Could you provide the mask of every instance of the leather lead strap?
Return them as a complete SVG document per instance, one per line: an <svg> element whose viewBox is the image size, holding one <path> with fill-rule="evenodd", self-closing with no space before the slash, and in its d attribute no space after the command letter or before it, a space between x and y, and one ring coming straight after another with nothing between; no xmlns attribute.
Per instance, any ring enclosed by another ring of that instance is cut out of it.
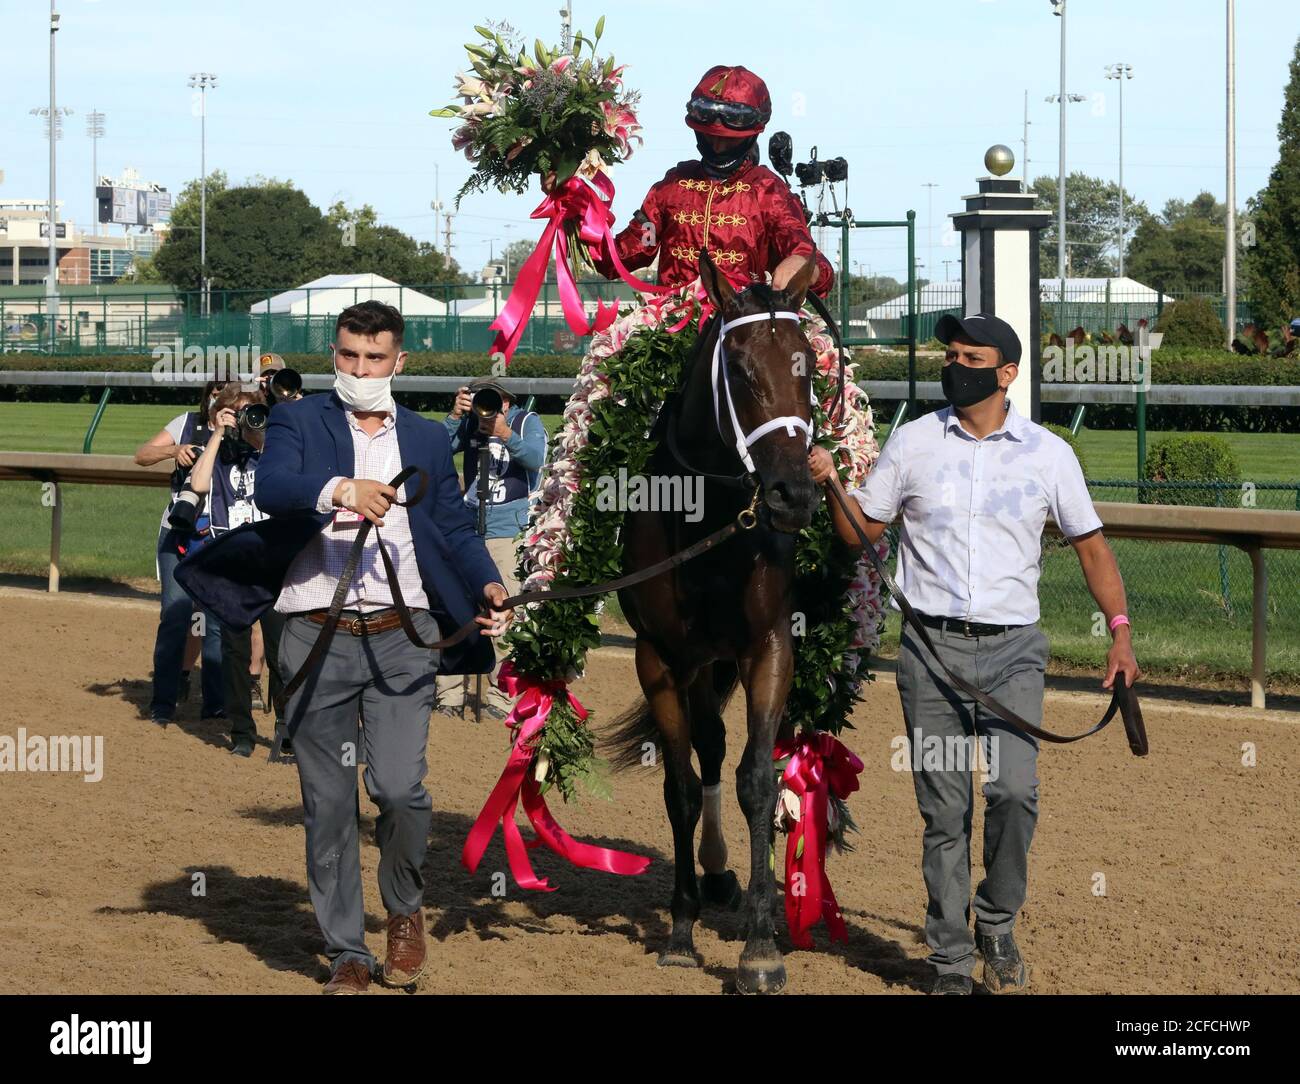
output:
<svg viewBox="0 0 1300 1084"><path fill-rule="evenodd" d="M297 672L284 686L276 703L277 710L283 718L288 700L322 661L338 626L345 599L355 575L368 534L374 527L380 555L402 629L414 645L431 650L443 650L462 642L477 626L477 620L467 621L449 636L431 643L423 641L416 630L408 607L402 594L396 572L378 530L370 520L364 520L354 539L327 613L327 617L308 655ZM538 602L574 599L602 595L648 580L697 557L720 544L745 527L737 518L683 550L649 567L601 584L521 593L507 598L499 606L503 610ZM414 467L406 467L389 483L395 490L413 473L419 472L420 483L415 496L404 502L392 502L405 507L414 506L424 497L428 481L427 473Z"/></svg>
<svg viewBox="0 0 1300 1084"><path fill-rule="evenodd" d="M1075 742L1099 732L1106 727L1118 712L1122 715L1131 750L1137 757L1146 755L1149 747L1138 699L1122 673L1117 673L1111 701L1102 719L1089 730L1070 736L1058 735L1029 722L988 694L949 669L937 651L927 629L900 590L871 543L853 516L838 480L833 479L827 488L854 529L870 561L884 584L898 603L908 627L928 649L953 687L969 696L996 716L1022 732L1049 743L1064 744Z"/></svg>

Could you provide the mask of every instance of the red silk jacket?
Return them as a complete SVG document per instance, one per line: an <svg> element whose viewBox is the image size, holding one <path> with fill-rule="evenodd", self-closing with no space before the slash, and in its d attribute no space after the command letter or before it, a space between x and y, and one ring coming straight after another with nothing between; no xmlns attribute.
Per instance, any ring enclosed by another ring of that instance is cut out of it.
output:
<svg viewBox="0 0 1300 1084"><path fill-rule="evenodd" d="M619 257L630 271L648 266L658 253L658 282L663 285L678 287L698 278L700 249L707 247L714 261L732 283L741 289L774 270L781 261L791 255L807 256L816 252L799 200L778 175L763 165L747 163L724 180L710 179L699 161L680 162L650 189L639 211L615 239ZM834 276L832 265L817 252L819 274L811 289L823 298L830 290ZM611 261L596 258L595 267L608 278L617 277Z"/></svg>

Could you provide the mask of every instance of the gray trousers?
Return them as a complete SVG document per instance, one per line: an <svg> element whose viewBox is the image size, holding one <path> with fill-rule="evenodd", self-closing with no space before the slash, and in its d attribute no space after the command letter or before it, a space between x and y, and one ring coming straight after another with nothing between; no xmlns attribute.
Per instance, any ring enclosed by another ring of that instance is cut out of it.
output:
<svg viewBox="0 0 1300 1084"><path fill-rule="evenodd" d="M434 703L437 653L413 645L400 627L375 635L357 637L340 628L320 665L288 701L286 719L299 772L306 831L306 854L310 895L332 968L352 958L373 967L375 961L365 942L365 913L359 853L357 764L365 762L365 789L379 809L375 835L380 852L378 879L383 904L390 914L413 914L422 906L424 882L421 870L427 849L432 803L424 784L429 717ZM280 642L280 666L286 680L298 671L322 627L298 615L288 619ZM439 639L438 622L426 611L412 611L415 628L426 642Z"/></svg>
<svg viewBox="0 0 1300 1084"><path fill-rule="evenodd" d="M509 596L519 593L519 583L515 575L520 541L513 537L485 538L489 555L498 569L501 581ZM437 707L461 710L468 699L472 702L474 692L479 686L479 675L445 675L437 677ZM496 679L508 651L498 638L493 640L496 659L492 673L481 675L484 704L494 706L507 713L513 705L513 699L497 688Z"/></svg>
<svg viewBox="0 0 1300 1084"><path fill-rule="evenodd" d="M983 848L984 878L975 892L976 933L993 936L1010 932L1026 896L1028 854L1038 814L1037 740L1022 734L949 686L930 652L903 628L896 679L908 734L910 761L919 809L924 821L922 871L928 895L925 935L931 954L928 961L941 973L972 974L975 942L970 929L970 851L973 808L972 771L984 778L985 814ZM967 637L949 630L927 629L947 666L1031 723L1041 724L1048 640L1034 624L989 637ZM983 769L971 762L976 733L983 753Z"/></svg>

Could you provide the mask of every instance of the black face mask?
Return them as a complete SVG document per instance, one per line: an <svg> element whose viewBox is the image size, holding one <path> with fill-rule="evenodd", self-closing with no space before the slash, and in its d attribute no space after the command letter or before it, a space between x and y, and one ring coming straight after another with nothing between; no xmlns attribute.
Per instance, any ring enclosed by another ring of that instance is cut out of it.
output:
<svg viewBox="0 0 1300 1084"><path fill-rule="evenodd" d="M998 367L988 368L975 368L956 361L944 365L941 374L941 386L946 399L954 407L965 408L983 401L998 391Z"/></svg>
<svg viewBox="0 0 1300 1084"><path fill-rule="evenodd" d="M714 151L708 142L708 138L702 133L696 132L697 148L706 171L711 177L722 179L734 172L752 153L756 152L757 136L752 136L721 154Z"/></svg>

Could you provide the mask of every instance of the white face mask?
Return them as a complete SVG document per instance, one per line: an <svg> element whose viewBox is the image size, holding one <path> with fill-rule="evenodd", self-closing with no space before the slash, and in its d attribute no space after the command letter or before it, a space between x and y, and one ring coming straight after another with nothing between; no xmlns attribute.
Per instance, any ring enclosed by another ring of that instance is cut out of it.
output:
<svg viewBox="0 0 1300 1084"><path fill-rule="evenodd" d="M334 390L344 404L354 410L363 412L394 411L394 404L391 393L392 373L385 377L371 377L361 378L338 371L335 355L334 363L335 371Z"/></svg>

